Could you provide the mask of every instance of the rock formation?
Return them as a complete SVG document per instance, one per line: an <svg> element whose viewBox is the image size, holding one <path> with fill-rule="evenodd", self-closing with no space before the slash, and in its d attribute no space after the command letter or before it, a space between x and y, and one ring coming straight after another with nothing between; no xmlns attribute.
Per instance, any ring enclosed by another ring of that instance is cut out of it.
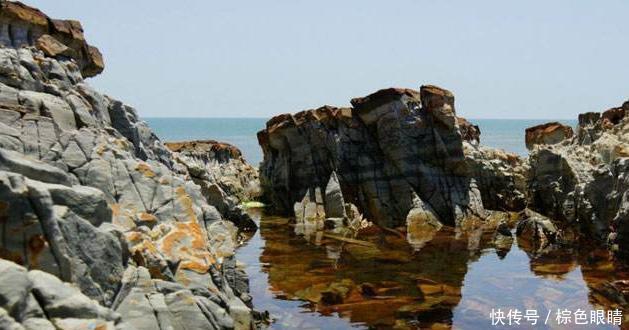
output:
<svg viewBox="0 0 629 330"><path fill-rule="evenodd" d="M257 170L245 161L239 149L232 145L211 140L203 141L173 142L164 144L173 152L176 162L184 166L191 179L196 183L201 186L203 195L207 198L209 203L218 209L223 217L232 221L242 230L255 229L256 225L242 208L242 203L255 200L259 197L260 190Z"/></svg>
<svg viewBox="0 0 629 330"><path fill-rule="evenodd" d="M579 123L575 137L565 136L564 140L553 145L539 145L534 148L529 158L530 168L528 187L529 206L536 211L556 221L570 225L585 234L604 242L609 239L610 247L621 256L629 256L629 198L627 173L629 172L629 119L626 115L629 110L629 101L621 107L611 109L602 113L587 113L579 116Z"/></svg>
<svg viewBox="0 0 629 330"><path fill-rule="evenodd" d="M112 328L123 324L140 329L171 328L177 329L234 327L244 329L254 325L246 276L237 266L233 258L236 228L208 203L200 187L188 178L194 177L187 167L181 166L131 107L94 90L83 79L101 72L103 66L98 51L85 42L79 22L53 20L37 10L16 2L0 1L0 234L0 256L4 267L20 274L0 282L0 296L7 290L23 290L9 294L19 301L9 306L1 298L0 321L14 328L27 327L30 319L45 325L49 322L62 329L89 328ZM82 293L76 292L55 278L75 285Z"/></svg>
<svg viewBox="0 0 629 330"><path fill-rule="evenodd" d="M433 86L424 86L418 91L407 89L384 89L366 97L352 99L353 108L337 108L328 106L291 115L286 113L268 120L266 129L257 134L264 153L264 160L259 171L264 198L280 213L291 215L294 203L301 200L307 190L318 187L324 192L332 171L336 172L345 201L356 205L367 218L383 226L392 227L404 225L409 211L418 203L414 202L416 195L443 224L452 225L465 216L483 216L485 208L521 209L524 205L524 198L519 188L516 168L521 162L517 156L494 152L477 146L480 130L455 114L453 93Z"/></svg>
<svg viewBox="0 0 629 330"><path fill-rule="evenodd" d="M557 122L552 122L543 124L532 127L526 129L525 136L525 142L528 149L532 149L534 145L543 144L547 145L556 144L564 140L572 137L574 133L571 127Z"/></svg>
<svg viewBox="0 0 629 330"><path fill-rule="evenodd" d="M27 46L34 46L43 51L45 55L54 58L69 58L74 60L75 65L78 65L83 77L94 77L103 71L104 65L102 56L97 48L89 45L84 38L82 25L77 21L52 19L37 9L25 5L21 3L2 0L0 4L0 46L16 48Z"/></svg>

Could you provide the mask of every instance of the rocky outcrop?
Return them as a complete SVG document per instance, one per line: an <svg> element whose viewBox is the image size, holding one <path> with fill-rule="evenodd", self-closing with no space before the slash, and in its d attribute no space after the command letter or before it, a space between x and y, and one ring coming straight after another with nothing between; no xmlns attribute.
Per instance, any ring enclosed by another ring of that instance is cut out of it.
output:
<svg viewBox="0 0 629 330"><path fill-rule="evenodd" d="M25 46L35 46L41 50L48 56L58 58L69 58L73 59L84 77L91 77L103 72L104 64L102 56L97 48L89 45L85 40L80 22L71 20L59 20L50 18L39 10L17 2L2 0L0 4L0 45L7 47L19 48Z"/></svg>
<svg viewBox="0 0 629 330"><path fill-rule="evenodd" d="M29 271L25 268L11 262L0 259L0 318L0 328L6 329L126 329L130 325L122 322L121 315L110 309L102 306L97 302L90 299L73 286L48 273L36 270Z"/></svg>
<svg viewBox="0 0 629 330"><path fill-rule="evenodd" d="M229 144L210 140L202 141L172 142L164 144L174 153L174 157L177 163L183 165L189 174L191 180L201 186L203 194L211 205L217 208L223 217L233 222L242 230L256 229L255 223L242 207L243 202L253 201L258 198L260 193L258 174L257 169L248 164L244 159L239 149Z"/></svg>
<svg viewBox="0 0 629 330"><path fill-rule="evenodd" d="M268 120L266 129L257 134L264 153L264 160L259 169L264 198L280 213L291 215L294 203L301 200L308 190L318 186L323 192L333 170L337 174L345 201L356 205L367 218L383 226L392 227L404 225L409 212L416 204L413 199L418 196L444 224L453 225L462 218L468 216L484 217L484 209L497 206L489 203L499 204L503 208L520 207L521 193L515 187L515 176L510 176L492 181L490 177L502 175L494 172L494 167L513 167L505 160L512 156L496 157L487 152L485 160L467 159L464 142L472 149L482 153L476 146L480 133L479 129L456 116L453 93L434 86L424 86L418 91L407 89L385 89L365 97L352 100L353 108L337 108L328 106L291 115L287 113ZM505 200L497 202L482 198L483 194ZM503 165L492 165L498 161Z"/></svg>
<svg viewBox="0 0 629 330"><path fill-rule="evenodd" d="M573 137L574 133L572 127L556 122L552 122L527 128L525 132L525 142L528 149L532 149L536 145L540 144L545 145L556 144L560 142Z"/></svg>
<svg viewBox="0 0 629 330"><path fill-rule="evenodd" d="M610 247L623 257L629 255L629 240L627 234L627 210L629 206L627 173L629 173L629 120L625 114L629 106L626 102L622 107L614 108L602 113L587 113L579 116L579 124L575 137L554 145L540 145L533 150L529 158L530 168L528 187L529 204L531 208L559 222L570 225L582 233L595 238L602 242L609 241Z"/></svg>
<svg viewBox="0 0 629 330"><path fill-rule="evenodd" d="M140 269L168 289L148 290L144 297L159 296L150 302L157 316L161 329L172 323L174 329L194 328L202 324L207 328L219 328L230 325L241 329L253 326L246 275L235 267L234 250L237 229L206 201L200 186L193 182L188 168L181 165L131 107L92 89L83 79L101 71L92 67L91 49L84 40L78 22L53 20L36 10L17 3L1 1L0 21L2 28L0 54L0 234L0 258L19 264L35 274L51 274L42 280L52 286L60 286L53 277L76 286L84 296L97 302L103 310L115 309L121 312L123 318L90 313L75 312L65 309L58 310L59 314L46 313L46 319L59 328L111 328L128 322L143 328L141 323L134 323L138 315L119 308L129 294L133 290L126 278L133 269ZM28 328L24 315L28 306L19 304L4 313L0 310L0 322L11 321ZM52 293L50 299L62 299L64 303L76 294ZM12 281L0 281L0 291L10 288ZM39 305L46 311L43 300L38 299ZM88 298L77 298L77 304Z"/></svg>

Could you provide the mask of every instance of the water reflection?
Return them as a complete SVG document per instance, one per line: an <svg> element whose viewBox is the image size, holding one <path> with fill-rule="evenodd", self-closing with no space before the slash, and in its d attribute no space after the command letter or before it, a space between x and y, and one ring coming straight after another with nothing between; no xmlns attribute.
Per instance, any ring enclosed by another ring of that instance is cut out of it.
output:
<svg viewBox="0 0 629 330"><path fill-rule="evenodd" d="M489 316L491 309L536 309L545 319L547 311L553 311L547 325L535 328L560 328L554 318L557 308L583 311L627 307L629 274L613 265L606 251L583 247L579 251L566 248L525 253L512 239L481 230L464 235L446 226L437 232L429 228L429 241L416 233L399 235L383 232L359 238L365 242L345 242L328 235L316 235L309 241L296 234L286 218L262 217L258 214L260 230L238 250L238 258L246 264L251 283L251 294L257 309L269 311L275 319L272 328L308 329L389 328L445 328L480 329L493 327ZM406 240L407 236L413 238L410 245ZM574 325L570 324L562 328L573 329Z"/></svg>

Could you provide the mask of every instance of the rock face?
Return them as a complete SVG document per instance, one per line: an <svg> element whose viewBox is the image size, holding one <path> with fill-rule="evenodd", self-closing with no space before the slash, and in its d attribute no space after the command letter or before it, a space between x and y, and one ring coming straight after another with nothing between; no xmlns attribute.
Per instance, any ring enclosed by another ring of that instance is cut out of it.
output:
<svg viewBox="0 0 629 330"><path fill-rule="evenodd" d="M0 281L4 285L0 285L0 328L5 329L125 329L129 325L122 322L121 315L91 299L86 296L74 286L63 282L53 275L37 270L30 271L14 263L0 259Z"/></svg>
<svg viewBox="0 0 629 330"><path fill-rule="evenodd" d="M78 22L52 20L37 10L18 3L2 1L0 15L0 192L0 257L23 266L38 278L24 284L26 297L32 291L42 312L31 318L44 329L50 322L60 329L111 328L130 323L141 329L167 328L172 323L173 329L234 327L243 329L253 326L246 275L235 267L234 252L236 228L230 222L224 221L217 209L208 203L200 186L189 179L193 176L159 140L131 107L97 92L84 82L83 77L100 73L97 52L85 42ZM136 282L127 279L138 269L142 269L144 282L160 279L161 288L156 284L143 295L150 300L146 324L137 320L138 314L128 306L137 300L128 297ZM20 302L10 307L0 305L0 322L12 322L30 329L35 327L26 324L31 306ZM17 282L0 280L0 290L13 290ZM67 285L59 281L71 283L80 291L65 293ZM54 291L38 293L39 282ZM158 327L147 320L156 315ZM48 311L48 298L55 312Z"/></svg>
<svg viewBox="0 0 629 330"><path fill-rule="evenodd" d="M622 107L614 108L602 113L587 113L579 116L579 124L576 136L554 145L541 145L534 149L530 156L529 190L528 195L530 207L542 214L565 224L569 224L583 233L597 238L601 241L609 240L610 246L621 256L629 255L628 217L629 199L627 175L629 170L629 118L625 115L629 107L629 103L625 103Z"/></svg>
<svg viewBox="0 0 629 330"><path fill-rule="evenodd" d="M26 46L35 46L44 52L47 56L74 59L84 77L91 77L103 72L104 64L102 56L97 48L89 45L84 38L82 25L77 21L52 19L37 9L25 5L19 2L1 0L0 5L0 45L15 48Z"/></svg>
<svg viewBox="0 0 629 330"><path fill-rule="evenodd" d="M482 159L467 159L464 143L472 150L479 150L476 145L480 132L478 128L456 117L453 93L434 86L424 86L418 91L407 89L384 89L366 97L352 99L353 108L336 108L328 106L291 115L287 114L274 117L267 124L266 129L257 134L264 153L264 160L259 169L264 198L280 213L292 214L294 203L301 200L308 190L318 186L324 192L332 171L336 172L345 201L358 206L368 219L381 225L394 227L404 225L409 211L415 206L414 197L418 196L444 224L453 225L462 218L468 216L483 216L485 205L483 195L499 197L499 192L503 194L502 200L521 199L513 177L492 181L487 179L494 174L488 152L485 166ZM474 174L484 175L481 186ZM510 208L513 202L497 202ZM506 167L512 166L503 162Z"/></svg>
<svg viewBox="0 0 629 330"><path fill-rule="evenodd" d="M525 132L525 142L528 149L532 149L536 145L545 145L556 144L566 139L572 138L574 134L571 127L557 122L552 122L527 128Z"/></svg>
<svg viewBox="0 0 629 330"><path fill-rule="evenodd" d="M257 228L255 223L242 208L241 204L248 201L253 201L259 197L260 191L258 173L257 169L248 164L243 158L240 150L232 145L211 140L203 141L172 142L164 144L173 152L176 162L184 166L194 182L201 186L203 195L207 198L209 203L218 209L223 216L236 224L239 228L244 230Z"/></svg>

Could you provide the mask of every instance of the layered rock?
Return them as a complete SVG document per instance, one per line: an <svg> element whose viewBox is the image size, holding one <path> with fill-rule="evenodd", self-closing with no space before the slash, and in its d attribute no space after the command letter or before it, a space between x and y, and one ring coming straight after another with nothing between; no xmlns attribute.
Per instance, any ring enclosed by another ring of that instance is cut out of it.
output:
<svg viewBox="0 0 629 330"><path fill-rule="evenodd" d="M525 134L525 142L528 149L532 149L536 145L540 144L545 145L556 144L564 140L572 137L574 133L571 127L557 122L551 122L531 127L526 129Z"/></svg>
<svg viewBox="0 0 629 330"><path fill-rule="evenodd" d="M2 285L0 285L0 328L5 329L108 329L108 330L129 328L130 324L122 322L121 315L110 309L100 305L86 296L74 286L63 282L56 277L48 273L36 270L28 270L14 263L0 259L0 278Z"/></svg>
<svg viewBox="0 0 629 330"><path fill-rule="evenodd" d="M37 9L30 7L18 2L2 0L0 4L0 45L15 48L26 46L35 46L49 56L59 58L71 58L75 61L84 77L92 77L102 72L104 68L103 57L96 47L91 46L86 42L80 22L72 20L62 20L52 19Z"/></svg>
<svg viewBox="0 0 629 330"><path fill-rule="evenodd" d="M572 226L582 232L603 242L609 239L612 248L625 257L629 252L629 240L627 234L627 211L629 207L627 174L629 169L629 118L625 115L629 107L629 103L625 103L622 107L614 108L602 113L587 113L579 116L579 125L575 136L554 145L540 145L534 148L530 156L529 193L529 203L533 209L555 220Z"/></svg>
<svg viewBox="0 0 629 330"><path fill-rule="evenodd" d="M176 288L172 297L165 290L154 292L165 295L165 303L174 321L159 322L161 329L172 323L175 329L192 328L204 323L208 328L219 328L230 324L237 328L248 328L253 325L246 276L236 267L233 259L236 229L231 223L223 220L218 210L207 202L200 187L191 180L187 167L181 166L131 107L93 90L82 78L101 72L92 66L90 48L83 38L79 24L71 21L54 21L35 9L16 3L3 1L0 22L3 30L0 51L0 233L0 257L18 263L31 271L40 270L78 287L84 295L96 301L104 308L120 309L117 302L126 300L125 270L143 268L151 277ZM61 315L68 323L59 328L88 328L72 315ZM97 318L115 325L129 316L125 309L122 319ZM184 306L190 299L203 302L190 307ZM25 325L21 319L7 310L15 322ZM0 281L0 291L13 283ZM154 309L164 311L158 298ZM207 298L220 308L205 303ZM185 323L194 317L198 323ZM180 297L187 299L185 303L179 302Z"/></svg>
<svg viewBox="0 0 629 330"><path fill-rule="evenodd" d="M404 225L409 212L414 206L415 195L432 210L442 223L450 225L467 216L484 216L484 209L496 206L484 202L513 207L508 199L519 200L521 193L516 189L514 176L504 180L486 180L493 175L497 175L489 161L503 161L486 152L488 164L482 165L483 160L466 159L464 143L471 149L478 150L476 144L481 130L456 116L453 93L434 86L424 86L418 91L407 89L385 89L365 97L352 100L352 108L323 107L318 109L277 116L268 121L265 129L257 134L264 153L264 160L260 168L261 183L264 197L279 213L290 214L294 203L302 199L307 190L317 187L324 191L331 173L336 172L346 202L355 204L367 218L381 225L393 227ZM484 201L483 194L501 199L506 202ZM484 176L481 186L475 174ZM504 167L512 167L507 162Z"/></svg>
<svg viewBox="0 0 629 330"><path fill-rule="evenodd" d="M223 216L236 224L241 230L256 229L255 223L242 208L243 203L257 199L260 193L258 174L257 169L248 164L242 156L241 151L233 145L210 140L202 141L172 142L164 144L174 153L175 160L184 166L194 182L201 186L203 194L211 205L215 206Z"/></svg>

